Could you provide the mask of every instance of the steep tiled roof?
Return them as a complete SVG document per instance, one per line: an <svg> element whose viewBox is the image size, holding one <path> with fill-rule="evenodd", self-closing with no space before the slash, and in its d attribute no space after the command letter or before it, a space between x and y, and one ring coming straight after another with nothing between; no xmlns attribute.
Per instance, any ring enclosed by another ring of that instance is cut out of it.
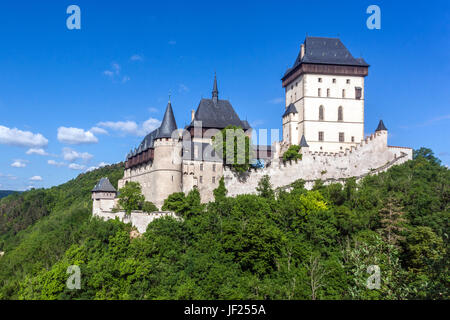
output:
<svg viewBox="0 0 450 320"><path fill-rule="evenodd" d="M302 135L300 143L300 147L309 147L309 145L307 143L304 135Z"/></svg>
<svg viewBox="0 0 450 320"><path fill-rule="evenodd" d="M304 50L305 50L303 58L301 56L301 51L298 55L293 66L286 71L285 76L298 66L303 63L326 64L337 65L360 66L369 66L363 58L354 58L348 50L338 38L314 37L306 37L304 44Z"/></svg>
<svg viewBox="0 0 450 320"><path fill-rule="evenodd" d="M103 177L100 180L97 184L92 190L92 192L116 192L116 189L113 187L108 178Z"/></svg>

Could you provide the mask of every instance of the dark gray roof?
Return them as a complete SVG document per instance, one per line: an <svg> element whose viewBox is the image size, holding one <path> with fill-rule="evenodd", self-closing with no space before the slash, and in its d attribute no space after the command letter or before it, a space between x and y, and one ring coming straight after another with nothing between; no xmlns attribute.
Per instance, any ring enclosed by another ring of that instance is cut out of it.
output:
<svg viewBox="0 0 450 320"><path fill-rule="evenodd" d="M222 160L218 153L214 150L212 145L208 143L195 142L191 142L183 141L183 160L211 161L212 162L222 162ZM195 153L195 149L198 149L198 154Z"/></svg>
<svg viewBox="0 0 450 320"><path fill-rule="evenodd" d="M384 124L382 120L380 120L378 125L375 131L375 132L385 130L383 131L387 131L387 129Z"/></svg>
<svg viewBox="0 0 450 320"><path fill-rule="evenodd" d="M291 103L286 110L282 116L283 117L284 117L291 113L298 113L298 112L294 104Z"/></svg>
<svg viewBox="0 0 450 320"><path fill-rule="evenodd" d="M161 125L157 133L156 138L171 138L172 134L173 131L177 130L177 127L170 100L167 105L166 111L163 118Z"/></svg>
<svg viewBox="0 0 450 320"><path fill-rule="evenodd" d="M116 189L113 187L108 178L104 177L100 179L100 180L92 190L92 192L116 192Z"/></svg>
<svg viewBox="0 0 450 320"><path fill-rule="evenodd" d="M298 55L293 66L286 71L285 76L298 66L303 63L325 64L357 66L369 66L364 60L363 58L357 58L356 60L348 50L338 38L314 37L306 37L305 42L304 40L305 52L302 60L301 55L301 51Z"/></svg>
<svg viewBox="0 0 450 320"><path fill-rule="evenodd" d="M243 120L241 121L242 123L242 128L245 130L252 128L251 127L247 120Z"/></svg>
<svg viewBox="0 0 450 320"><path fill-rule="evenodd" d="M302 135L300 143L300 147L309 147L309 145L307 143L304 135Z"/></svg>
<svg viewBox="0 0 450 320"><path fill-rule="evenodd" d="M213 99L201 99L198 107L195 113L194 118L190 125L193 126L195 121L202 121L202 127L207 128L215 128L222 129L230 125L241 127L244 129L247 126L240 119L234 110L232 106L228 100L218 100L214 103Z"/></svg>

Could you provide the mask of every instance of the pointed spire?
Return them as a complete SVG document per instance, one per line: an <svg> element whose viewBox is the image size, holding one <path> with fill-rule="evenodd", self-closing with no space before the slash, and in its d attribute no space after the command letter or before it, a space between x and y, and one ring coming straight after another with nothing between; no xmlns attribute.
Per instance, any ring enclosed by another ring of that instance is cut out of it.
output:
<svg viewBox="0 0 450 320"><path fill-rule="evenodd" d="M160 127L159 128L157 136L155 137L156 139L161 138L171 138L172 134L173 131L177 129L177 126L172 108L170 98L169 99L163 119Z"/></svg>
<svg viewBox="0 0 450 320"><path fill-rule="evenodd" d="M304 135L302 135L300 143L300 147L309 147L309 145L307 143Z"/></svg>
<svg viewBox="0 0 450 320"><path fill-rule="evenodd" d="M387 131L387 129L384 124L382 120L380 120L380 121L377 128L376 128L375 132L382 131Z"/></svg>
<svg viewBox="0 0 450 320"><path fill-rule="evenodd" d="M217 103L218 99L218 92L217 83L216 72L214 75L214 81L212 94L212 98L215 103Z"/></svg>

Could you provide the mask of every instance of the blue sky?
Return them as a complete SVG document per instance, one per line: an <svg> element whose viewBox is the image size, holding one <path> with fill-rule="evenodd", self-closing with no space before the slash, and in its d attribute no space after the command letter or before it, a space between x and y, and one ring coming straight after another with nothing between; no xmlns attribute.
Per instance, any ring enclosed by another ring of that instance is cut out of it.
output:
<svg viewBox="0 0 450 320"><path fill-rule="evenodd" d="M190 119L190 109L196 109L201 97L210 97L214 71L218 72L219 98L229 99L241 118L246 119L256 128L280 128L284 94L280 79L284 72L294 61L305 35L339 37L355 57L362 56L371 66L366 80L365 133L373 132L379 120L383 119L390 133L389 144L417 148L424 146L431 148L446 165L450 162L449 126L450 122L450 5L448 1L207 1L102 1L3 1L0 5L0 189L23 190L31 186L47 187L63 183L91 167L122 161L129 150L140 142L145 132L157 126L166 107L169 90L178 126L183 127ZM71 3L81 7L81 30L68 30L66 26L66 9ZM369 30L366 26L366 7L376 3L381 9L381 30Z"/></svg>

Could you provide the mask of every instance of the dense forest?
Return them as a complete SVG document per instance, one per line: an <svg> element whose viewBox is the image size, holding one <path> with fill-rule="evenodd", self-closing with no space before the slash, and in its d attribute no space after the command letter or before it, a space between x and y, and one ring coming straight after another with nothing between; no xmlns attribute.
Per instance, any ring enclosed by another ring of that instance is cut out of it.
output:
<svg viewBox="0 0 450 320"><path fill-rule="evenodd" d="M0 199L5 197L9 195L17 192L18 191L6 190L0 190Z"/></svg>
<svg viewBox="0 0 450 320"><path fill-rule="evenodd" d="M450 172L429 149L422 148L414 152L414 159L375 176L368 176L357 182L351 178L344 184L323 185L319 180L309 192L300 179L284 190L273 190L267 176L260 181L257 194L229 197L222 180L214 193L215 201L201 205L199 194L195 189L188 194L173 194L165 201L164 208L177 212L181 218L161 218L152 222L142 236L134 238L131 226L118 221L102 221L91 216L90 191L101 176L107 176L115 187L123 172L123 164L113 165L83 174L61 186L15 194L0 200L0 251L6 252L0 259L0 299L449 299L449 278L448 267ZM70 265L78 265L81 271L81 290L66 289L67 270ZM372 265L378 266L380 271L380 289L369 289L366 283L371 274L366 269Z"/></svg>

